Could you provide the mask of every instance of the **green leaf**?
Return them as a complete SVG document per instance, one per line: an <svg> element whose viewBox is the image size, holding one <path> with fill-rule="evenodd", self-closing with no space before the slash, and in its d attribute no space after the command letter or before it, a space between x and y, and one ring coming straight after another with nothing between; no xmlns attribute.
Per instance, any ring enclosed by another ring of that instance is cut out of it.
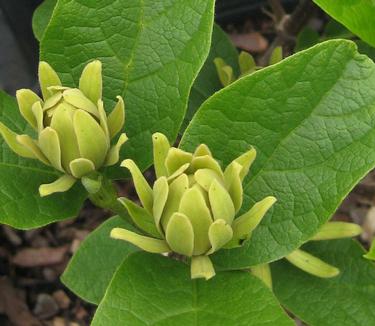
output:
<svg viewBox="0 0 375 326"><path fill-rule="evenodd" d="M38 187L42 184L53 182L61 175L55 170L35 160L20 157L12 152L4 141L0 136L0 173L1 177L0 188L0 223L7 224L20 229L27 229L39 227L53 222L75 217L78 213L87 194L78 183L69 192L54 194L48 197L40 198ZM0 121L18 134L25 133L33 135L33 131L28 127L26 122L21 116L14 98L1 91L0 92Z"/></svg>
<svg viewBox="0 0 375 326"><path fill-rule="evenodd" d="M72 291L77 295L87 301L94 304L99 304L116 270L130 253L139 250L127 242L115 240L109 237L111 230L116 227L120 227L128 229L133 229L120 216L115 216L104 222L83 241L78 250L73 256L61 278L62 282Z"/></svg>
<svg viewBox="0 0 375 326"><path fill-rule="evenodd" d="M357 53L353 42L341 40L334 40L319 44L308 50L300 52L276 65L264 69L241 79L214 95L203 104L187 130L182 140L182 149L191 150L201 143L207 144L215 157L221 160L224 166L252 145L256 148L258 154L248 176L244 181L244 202L242 212L246 211L251 205L269 195L277 197L277 202L253 233L251 239L241 248L230 250L222 250L213 256L213 262L219 267L226 269L246 268L278 259L298 248L315 234L330 217L356 183L375 166L375 118L375 64L366 57Z"/></svg>
<svg viewBox="0 0 375 326"><path fill-rule="evenodd" d="M214 93L223 87L219 79L217 71L213 60L217 57L221 58L234 69L234 75L239 76L238 52L224 31L215 23L213 30L211 46L210 52L203 67L202 68L192 87L190 94L188 108L182 129L185 129L201 104Z"/></svg>
<svg viewBox="0 0 375 326"><path fill-rule="evenodd" d="M298 34L296 42L295 51L296 52L303 50L312 46L320 42L320 37L319 33L314 30L311 27L307 26L306 27L302 29L300 33Z"/></svg>
<svg viewBox="0 0 375 326"><path fill-rule="evenodd" d="M152 160L152 134L157 131L163 132L173 144L184 116L190 89L209 51L213 20L214 1L176 0L139 0L119 1L107 0L99 1L59 0L41 43L41 58L51 64L61 76L66 85L77 85L80 74L85 64L94 59L103 61L103 96L107 113L113 109L117 94L123 96L126 108L126 118L125 129L130 140L123 146L120 158L132 157L142 169L150 165ZM124 177L125 171L118 168L109 168L111 177Z"/></svg>
<svg viewBox="0 0 375 326"><path fill-rule="evenodd" d="M130 255L117 271L105 295L96 312L92 325L129 325L136 326L140 325L171 326L177 325L192 326L207 326L211 325L222 326L234 325L238 326L265 325L272 326L295 325L279 306L272 293L264 286L262 282L247 272L226 272L220 273L209 281L200 280L196 281L191 281L189 267L181 262L157 255L140 252Z"/></svg>
<svg viewBox="0 0 375 326"><path fill-rule="evenodd" d="M371 45L375 46L375 30L374 26L375 8L375 1L371 0L342 0L338 1L334 0L312 0L331 16L365 41Z"/></svg>
<svg viewBox="0 0 375 326"><path fill-rule="evenodd" d="M375 325L375 265L362 257L364 250L356 241L349 239L341 240L312 242L306 245L303 249L340 269L341 273L336 277L329 279L324 279L312 276L296 268L284 260L271 265L275 293L283 305L294 314L311 326L325 326L338 325L342 326L363 325Z"/></svg>
<svg viewBox="0 0 375 326"><path fill-rule="evenodd" d="M41 41L48 24L50 20L57 2L57 0L44 0L37 8L34 12L32 20L32 28L35 36L38 41Z"/></svg>

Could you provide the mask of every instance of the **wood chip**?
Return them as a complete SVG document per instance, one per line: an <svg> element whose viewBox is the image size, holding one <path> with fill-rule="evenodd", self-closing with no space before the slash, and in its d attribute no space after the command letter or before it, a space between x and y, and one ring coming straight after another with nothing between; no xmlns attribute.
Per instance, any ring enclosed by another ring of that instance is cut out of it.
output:
<svg viewBox="0 0 375 326"><path fill-rule="evenodd" d="M241 34L231 34L230 37L235 46L243 50L245 50L252 53L261 53L265 51L268 47L268 42L260 33L256 32L249 32L251 33Z"/></svg>
<svg viewBox="0 0 375 326"><path fill-rule="evenodd" d="M30 312L24 300L18 295L16 290L7 278L0 278L0 299L2 311L9 319L12 325L17 326L26 326L24 325L33 326L41 326L41 324Z"/></svg>
<svg viewBox="0 0 375 326"><path fill-rule="evenodd" d="M20 250L12 259L13 264L22 267L30 267L45 266L54 265L62 262L69 248L68 246L64 246L60 247L52 248L54 247L34 248L28 248Z"/></svg>

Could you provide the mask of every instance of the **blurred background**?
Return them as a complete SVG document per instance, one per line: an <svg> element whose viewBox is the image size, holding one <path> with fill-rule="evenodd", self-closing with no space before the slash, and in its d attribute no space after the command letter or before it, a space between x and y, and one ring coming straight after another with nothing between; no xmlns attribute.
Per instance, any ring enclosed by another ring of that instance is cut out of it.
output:
<svg viewBox="0 0 375 326"><path fill-rule="evenodd" d="M83 239L105 219L109 216L109 212L103 212L87 202L78 219L59 222L44 228L30 231L18 231L6 226L0 226L0 325L14 325L18 326L39 325L64 326L88 325L94 310L93 306L83 302L62 285L59 278L72 254L76 251ZM327 34L328 27L332 36L351 38L354 36L344 28L331 20L309 0L294 1L292 0L282 1L282 8L279 1L245 0L218 0L216 7L216 21L227 33L237 48L252 53L259 65L263 63L275 47L281 45L285 56L308 45L312 40L307 37L308 31L313 31L317 35ZM29 88L37 90L38 43L32 32L32 15L42 0L0 0L0 88L13 96L18 88ZM375 176L371 172L353 191L336 213L334 219L339 220L356 222L364 227L364 232L360 239L367 248L375 232ZM280 24L294 13L295 18L287 33L280 31ZM132 185L125 183L119 186L120 195L132 195Z"/></svg>

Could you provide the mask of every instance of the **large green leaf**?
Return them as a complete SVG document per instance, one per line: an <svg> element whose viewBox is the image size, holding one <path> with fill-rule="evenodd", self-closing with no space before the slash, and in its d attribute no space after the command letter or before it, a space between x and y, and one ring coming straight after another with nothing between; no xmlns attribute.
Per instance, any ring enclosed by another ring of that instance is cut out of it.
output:
<svg viewBox="0 0 375 326"><path fill-rule="evenodd" d="M244 210L254 203L269 195L274 195L278 201L252 235L251 240L238 249L222 250L213 256L217 266L226 269L242 268L275 260L296 249L313 236L330 217L356 183L375 166L375 65L370 59L357 53L354 42L341 40L334 40L319 44L308 50L300 52L274 65L243 78L217 93L204 103L192 121L182 140L182 147L192 151L199 143L206 143L213 151L214 155L226 164L253 145L257 150L258 156L248 178L244 182Z"/></svg>
<svg viewBox="0 0 375 326"><path fill-rule="evenodd" d="M51 18L54 8L57 2L57 0L44 0L37 8L34 12L32 20L32 26L34 34L39 42L42 38L49 22Z"/></svg>
<svg viewBox="0 0 375 326"><path fill-rule="evenodd" d="M339 0L341 1L333 0L312 0L331 16L344 25L351 31L370 44L375 46L375 0Z"/></svg>
<svg viewBox="0 0 375 326"><path fill-rule="evenodd" d="M275 326L290 325L294 324L282 310L272 293L264 286L262 282L247 272L226 272L220 273L209 281L200 280L196 281L191 280L189 267L182 263L161 256L140 252L129 256L116 273L105 295L96 312L92 325L127 325L131 326L146 325L173 326L178 325L191 326L195 325L204 326L208 325L223 326L234 325L239 326L264 325Z"/></svg>
<svg viewBox="0 0 375 326"><path fill-rule="evenodd" d="M219 80L215 65L213 60L217 57L224 59L226 63L230 65L233 69L235 76L239 76L238 56L238 52L225 32L215 23L213 30L211 46L209 54L204 65L201 70L192 87L189 99L188 110L185 117L184 124L184 129L186 127L201 104L214 93L223 87Z"/></svg>
<svg viewBox="0 0 375 326"><path fill-rule="evenodd" d="M62 220L76 216L86 196L86 194L82 187L78 184L68 192L53 195L41 198L38 189L41 183L49 183L60 177L56 170L51 169L35 160L21 158L12 152L1 136L0 137L0 223L11 225L16 228L25 229L36 228L57 221ZM27 133L31 134L31 130L26 125L26 123L19 113L15 99L0 90L0 120L11 129L18 133Z"/></svg>
<svg viewBox="0 0 375 326"><path fill-rule="evenodd" d="M69 85L77 84L80 73L86 63L95 58L99 59L103 62L104 96L107 111L111 109L117 95L123 95L126 106L126 118L125 129L130 139L122 149L121 158L132 157L143 169L151 163L152 155L152 145L151 134L157 131L164 132L173 143L185 114L189 92L193 82L209 52L212 31L214 4L213 0L198 1L194 0L89 0L84 2L76 0L59 0L41 43L41 58L49 62L61 75L65 83ZM112 176L124 176L123 169L112 170Z"/></svg>
<svg viewBox="0 0 375 326"><path fill-rule="evenodd" d="M105 222L86 238L72 258L67 268L61 278L62 282L72 291L77 295L89 302L95 304L99 304L116 270L130 253L139 250L126 242L120 242L110 238L110 232L113 228L118 227L132 229L121 217L115 216Z"/></svg>
<svg viewBox="0 0 375 326"><path fill-rule="evenodd" d="M324 279L312 276L300 270L283 260L272 265L272 272L275 293L281 302L287 309L312 326L329 326L333 325L348 326L356 325L360 326L375 325L375 265L363 258L364 250L356 241L348 239L344 240L317 242L310 243L303 248L307 251L321 258L325 261L340 268L340 276L330 279Z"/></svg>

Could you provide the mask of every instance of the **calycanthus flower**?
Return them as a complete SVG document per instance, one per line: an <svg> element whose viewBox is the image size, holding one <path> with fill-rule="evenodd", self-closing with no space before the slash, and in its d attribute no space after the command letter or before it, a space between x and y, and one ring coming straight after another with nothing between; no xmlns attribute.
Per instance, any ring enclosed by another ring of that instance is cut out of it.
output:
<svg viewBox="0 0 375 326"><path fill-rule="evenodd" d="M40 185L39 191L41 196L45 196L55 192L62 192L71 188L76 180L102 167L115 164L119 159L119 150L128 138L123 132L114 146L110 147L111 139L122 129L125 119L125 112L123 99L118 95L118 101L112 112L107 116L103 106L102 95L102 67L100 61L96 60L86 65L79 80L79 88L63 87L57 74L47 62L39 62L39 81L43 99L29 89L22 89L17 91L16 96L21 115L37 133L37 139L33 139L28 135L18 135L12 131L0 122L0 132L7 144L14 152L23 157L36 159L64 173L64 175L51 184Z"/></svg>
<svg viewBox="0 0 375 326"><path fill-rule="evenodd" d="M257 155L255 149L251 149L230 163L223 172L219 164L213 157L208 147L202 143L193 154L171 146L163 134L158 133L153 135L154 166L157 178L152 188L147 182L136 164L130 159L124 160L121 165L129 170L132 176L136 190L143 207L139 206L125 197L119 199L126 208L134 224L150 237L120 228L112 229L111 237L127 241L146 251L154 253L168 253L173 252L184 256L191 257L191 278L208 278L214 277L215 272L209 256L220 249L237 247L250 237L252 232L276 200L272 195L255 204L247 213L237 216L242 205L243 197L242 181L248 173L251 165Z"/></svg>

